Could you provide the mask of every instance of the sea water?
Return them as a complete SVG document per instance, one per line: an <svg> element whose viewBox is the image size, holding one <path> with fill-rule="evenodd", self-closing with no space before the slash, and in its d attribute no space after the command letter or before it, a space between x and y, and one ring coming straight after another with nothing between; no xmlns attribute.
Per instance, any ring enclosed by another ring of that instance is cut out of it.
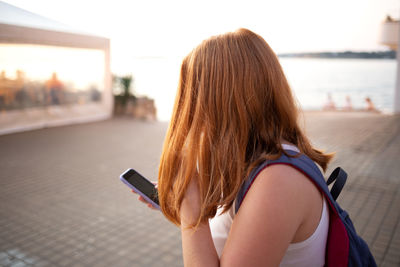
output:
<svg viewBox="0 0 400 267"><path fill-rule="evenodd" d="M346 104L346 96L350 97L353 109L362 109L366 107L365 98L370 97L376 108L384 112L391 112L393 108L396 73L396 60L384 59L334 59L312 58L280 58L280 62L296 98L301 107L306 110L321 110L330 94L337 108L341 110ZM137 58L132 60L131 70L135 80L135 93L139 95L147 95L155 100L159 120L166 121L170 119L179 76L181 58Z"/></svg>
<svg viewBox="0 0 400 267"><path fill-rule="evenodd" d="M393 109L396 73L396 60L380 59L327 59L317 58L313 59L307 58L281 58L280 61L289 82L299 102L304 109L309 109L316 110L321 109L328 99L328 94L330 94L338 110L346 106L346 96L350 97L353 109L362 109L366 108L366 103L365 99L368 97L372 100L376 108L384 112L391 112Z"/></svg>

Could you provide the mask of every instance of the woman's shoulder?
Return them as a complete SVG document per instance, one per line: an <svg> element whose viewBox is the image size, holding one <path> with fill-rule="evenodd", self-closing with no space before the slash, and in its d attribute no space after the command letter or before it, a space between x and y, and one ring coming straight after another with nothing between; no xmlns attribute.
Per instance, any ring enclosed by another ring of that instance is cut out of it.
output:
<svg viewBox="0 0 400 267"><path fill-rule="evenodd" d="M241 205L241 209L252 209L256 207L259 209L259 215L268 217L271 210L276 212L283 211L291 213L291 220L295 225L297 221L297 227L309 221L311 216L318 220L322 202L322 196L318 189L314 184L307 176L297 169L289 165L283 164L275 164L263 169L258 175L249 189Z"/></svg>
<svg viewBox="0 0 400 267"><path fill-rule="evenodd" d="M276 194L283 194L290 198L294 195L294 196L299 197L301 196L307 200L309 194L313 192L318 193L317 196L321 197L318 189L310 179L304 174L296 168L286 164L275 164L263 169L258 175L254 182L254 184L251 189L255 190L259 190L264 192L268 192L272 191Z"/></svg>
<svg viewBox="0 0 400 267"><path fill-rule="evenodd" d="M266 210L261 210L259 214L264 213L269 209L273 209L277 211L281 210L287 212L292 213L292 219L299 229L294 236L295 241L301 240L309 234L313 232L318 223L322 209L322 194L312 181L307 176L297 169L289 165L283 164L276 164L262 170L249 191L249 194L253 193L252 202L264 202Z"/></svg>
<svg viewBox="0 0 400 267"><path fill-rule="evenodd" d="M285 164L275 164L263 169L258 175L253 184L259 186L252 186L252 189L256 189L257 187L261 187L259 189L265 192L270 191L285 193L292 192L297 192L301 193L302 191L306 192L310 190L318 190L313 183L307 176L297 169L289 165Z"/></svg>
<svg viewBox="0 0 400 267"><path fill-rule="evenodd" d="M286 165L276 164L268 167L262 170L254 181L247 193L233 222L230 235L228 242L223 254L237 258L233 256L240 252L247 251L252 257L260 262L268 262L272 265L278 265L290 243L298 241L307 238L314 229L313 225L308 224L307 231L303 231L302 228L309 215L310 203L317 203L316 209L323 201L315 201L322 197L311 181L295 168Z"/></svg>

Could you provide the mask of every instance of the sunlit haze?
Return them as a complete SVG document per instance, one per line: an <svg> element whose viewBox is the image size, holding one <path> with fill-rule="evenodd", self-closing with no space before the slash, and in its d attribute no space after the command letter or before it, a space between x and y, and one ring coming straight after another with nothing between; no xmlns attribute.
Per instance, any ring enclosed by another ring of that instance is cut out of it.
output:
<svg viewBox="0 0 400 267"><path fill-rule="evenodd" d="M277 53L336 51L364 51L387 50L388 48L379 44L380 28L387 15L398 18L400 14L400 0L347 0L327 1L323 0L241 1L214 1L209 0L197 1L162 0L134 1L110 0L102 1L59 0L6 0L5 2L71 26L77 30L111 38L111 71L117 75L133 74L135 81L135 92L155 98L160 119L168 120L178 78L179 65L184 55L205 38L217 34L235 30L242 27L247 28L261 35Z"/></svg>
<svg viewBox="0 0 400 267"><path fill-rule="evenodd" d="M89 86L95 83L98 88L103 78L104 64L104 53L100 50L76 48L67 48L50 46L30 45L23 44L19 45L11 44L0 44L1 53L0 54L0 62L2 62L3 67L2 71L4 71L8 78L17 79L16 74L23 66L22 70L27 79L33 79L39 81L45 81L49 79L49 75L56 71L58 76L66 81L74 80L74 87L79 90ZM81 62L76 65L76 58L80 58ZM57 66L55 66L55 59L57 59Z"/></svg>
<svg viewBox="0 0 400 267"><path fill-rule="evenodd" d="M240 27L246 27L262 35L277 53L312 51L365 50L383 49L378 43L380 24L388 14L398 18L399 13L400 1L396 0L356 0L348 1L344 0L330 1L315 0L251 1L208 1L153 1L124 1L120 0L106 1L95 1L61 0L57 1L45 0L8 0L7 2L14 5L73 26L79 29L112 38L113 55L159 56L180 55L184 54L200 41L208 36L236 29Z"/></svg>

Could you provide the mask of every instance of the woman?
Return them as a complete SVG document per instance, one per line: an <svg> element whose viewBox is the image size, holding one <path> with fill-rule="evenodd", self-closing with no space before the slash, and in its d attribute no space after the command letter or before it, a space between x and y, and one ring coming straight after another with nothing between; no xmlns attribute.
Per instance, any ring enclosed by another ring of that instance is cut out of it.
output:
<svg viewBox="0 0 400 267"><path fill-rule="evenodd" d="M239 190L251 171L265 160L278 158L290 149L305 154L325 170L332 156L313 148L297 124L297 110L290 88L277 58L263 38L244 28L234 32L216 36L204 41L183 60L173 114L164 144L159 171L158 189L161 209L166 217L181 228L184 265L192 266L324 266L326 238L328 231L326 205L323 196L309 179L299 171L287 165L274 165L261 171L247 193L238 213L234 215L233 204Z"/></svg>

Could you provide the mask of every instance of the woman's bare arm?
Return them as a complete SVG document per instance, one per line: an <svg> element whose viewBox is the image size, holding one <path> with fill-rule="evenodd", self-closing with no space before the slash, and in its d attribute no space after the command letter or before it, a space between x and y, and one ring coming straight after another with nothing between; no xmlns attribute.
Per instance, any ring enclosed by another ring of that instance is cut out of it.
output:
<svg viewBox="0 0 400 267"><path fill-rule="evenodd" d="M186 266L278 266L290 243L295 239L299 229L308 214L308 210L312 209L310 203L315 202L317 209L321 201L315 201L321 198L319 193L308 179L299 172L290 167L282 165L272 166L261 172L252 186L241 206L240 211L236 215L220 261L214 247L208 222L200 225L196 232L185 227L197 218L199 205L198 190L196 184L192 183L187 192L187 196L184 201L181 212L182 220L182 241L184 262Z"/></svg>
<svg viewBox="0 0 400 267"><path fill-rule="evenodd" d="M291 242L304 240L310 235L318 224L322 206L322 200L321 195L309 179L293 168L285 165L274 165L262 171L254 182L234 219L221 259L221 266L278 266ZM314 210L317 217L314 224L308 224L310 212ZM307 221L306 227L302 226Z"/></svg>

